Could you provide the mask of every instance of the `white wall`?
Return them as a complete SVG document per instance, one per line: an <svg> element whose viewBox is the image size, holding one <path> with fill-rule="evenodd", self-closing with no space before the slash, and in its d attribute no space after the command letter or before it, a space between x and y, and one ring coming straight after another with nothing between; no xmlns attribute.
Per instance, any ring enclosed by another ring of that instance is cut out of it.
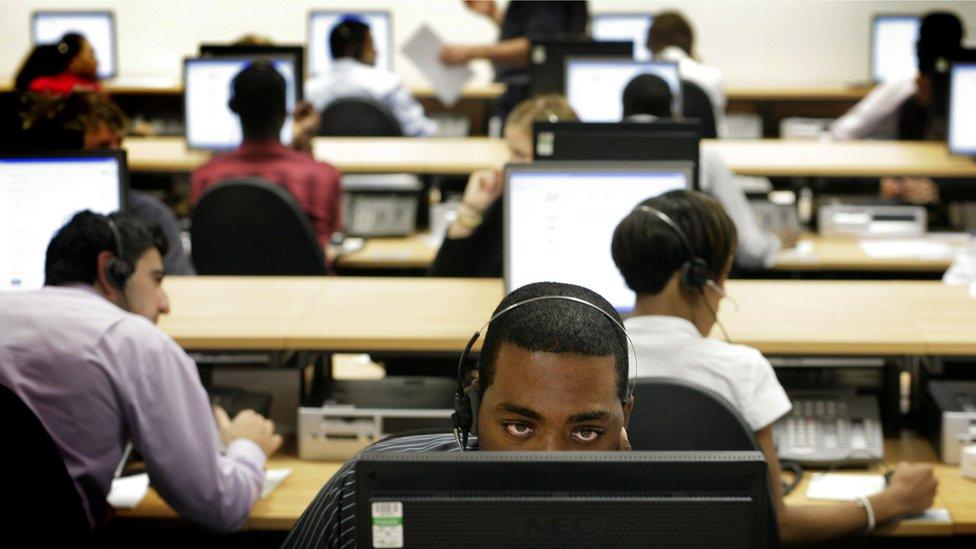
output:
<svg viewBox="0 0 976 549"><path fill-rule="evenodd" d="M201 41L229 41L246 32L257 32L280 42L305 42L307 11L312 8L385 8L394 10L395 41L402 44L419 25L427 21L448 41L471 43L494 41L497 32L491 23L463 9L460 0L348 0L344 1L170 0L87 0L77 1L0 1L0 76L12 76L29 48L29 13L36 9L60 9L111 8L117 15L120 72L124 75L159 75L178 79L182 56L192 55ZM724 70L728 84L833 84L866 80L870 16L877 12L904 12L919 13L936 8L952 9L967 22L967 36L976 39L976 1L880 1L724 0L644 1L590 0L591 12L654 10L677 6L689 16L697 32L699 54L705 61ZM410 84L423 82L413 66L402 58L396 59L397 69ZM480 80L489 79L488 67L477 67Z"/></svg>

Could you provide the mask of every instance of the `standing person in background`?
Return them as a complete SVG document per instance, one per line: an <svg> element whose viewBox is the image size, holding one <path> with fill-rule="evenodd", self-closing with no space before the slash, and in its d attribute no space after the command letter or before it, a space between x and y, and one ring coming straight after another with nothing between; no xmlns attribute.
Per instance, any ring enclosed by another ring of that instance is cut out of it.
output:
<svg viewBox="0 0 976 549"><path fill-rule="evenodd" d="M503 189L503 176L500 165L497 169L479 170L470 175L457 214L457 218L450 226L430 270L431 276L452 277L498 277L502 276L503 212L501 197ZM510 163L530 163L533 157L532 128L534 122L576 121L578 118L564 97L557 95L543 95L520 103L510 114L505 125L505 140L510 152Z"/></svg>
<svg viewBox="0 0 976 549"><path fill-rule="evenodd" d="M719 136L723 136L724 118L726 103L722 73L717 68L701 63L694 51L694 33L690 24L682 14L676 11L664 11L654 16L652 24L648 32L647 46L656 60L677 62L681 78L697 84L706 92L712 104Z"/></svg>
<svg viewBox="0 0 976 549"><path fill-rule="evenodd" d="M496 115L504 121L515 106L529 97L529 56L532 41L579 38L586 35L589 16L587 1L511 1L505 11L499 10L493 0L464 0L468 9L489 19L500 27L499 42L488 45L447 45L441 53L441 61L449 65L463 64L475 59L487 59L495 65L496 81L506 84L506 90L496 105Z"/></svg>
<svg viewBox="0 0 976 549"><path fill-rule="evenodd" d="M97 72L98 65L91 45L82 35L75 33L67 33L55 44L37 45L31 52L21 66L15 79L15 89L21 93L27 92L50 95L65 95L75 91L101 91L101 86L98 81Z"/></svg>
<svg viewBox="0 0 976 549"><path fill-rule="evenodd" d="M305 86L305 97L320 112L335 100L346 98L365 98L381 103L392 113L399 123L404 136L431 136L437 131L437 124L426 116L423 108L404 85L400 77L391 71L375 66L376 52L370 29L364 22L350 18L342 21L334 27L329 36L329 47L334 60L325 74L308 81Z"/></svg>

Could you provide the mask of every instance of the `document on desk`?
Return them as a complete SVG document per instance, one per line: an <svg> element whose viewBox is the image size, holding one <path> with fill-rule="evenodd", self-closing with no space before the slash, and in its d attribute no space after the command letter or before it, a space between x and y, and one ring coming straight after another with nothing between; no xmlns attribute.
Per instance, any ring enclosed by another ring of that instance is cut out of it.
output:
<svg viewBox="0 0 976 549"><path fill-rule="evenodd" d="M136 507L145 496L148 491L149 485L149 475L144 473L130 476L117 478L112 481L110 492L107 498L108 503L113 507L119 509L132 509Z"/></svg>
<svg viewBox="0 0 976 549"><path fill-rule="evenodd" d="M906 239L862 239L859 244L863 252L868 256L874 258L930 258L934 259L943 258L951 258L957 249L945 242L921 238L908 238Z"/></svg>
<svg viewBox="0 0 976 549"><path fill-rule="evenodd" d="M862 474L845 474L823 473L812 475L806 494L809 499L840 501L854 501L860 496L869 496L885 490L885 479L883 475L877 474L866 475Z"/></svg>
<svg viewBox="0 0 976 549"><path fill-rule="evenodd" d="M292 473L292 469L288 468L282 468L280 469L269 469L265 471L265 483L261 494L261 498L267 497L272 492Z"/></svg>
<svg viewBox="0 0 976 549"><path fill-rule="evenodd" d="M473 71L466 65L449 66L442 63L439 57L444 45L443 40L432 30L428 24L423 24L403 46L401 51L420 71L429 82L443 104L448 107L454 105L458 99L465 84L473 75Z"/></svg>

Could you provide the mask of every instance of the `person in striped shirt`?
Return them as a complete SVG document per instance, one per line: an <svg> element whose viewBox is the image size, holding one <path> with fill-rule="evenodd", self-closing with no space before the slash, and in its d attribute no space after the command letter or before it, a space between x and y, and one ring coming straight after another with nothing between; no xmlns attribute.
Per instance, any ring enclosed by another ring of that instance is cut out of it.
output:
<svg viewBox="0 0 976 549"><path fill-rule="evenodd" d="M419 452L500 451L601 451L630 449L625 428L634 403L628 387L628 346L620 316L606 300L591 290L569 284L546 282L527 285L507 295L496 308L480 353L477 378L471 383L472 436L444 433L390 437L369 447L363 452L415 453ZM358 455L349 460L321 490L283 542L285 548L313 547L342 548L356 545L355 465Z"/></svg>

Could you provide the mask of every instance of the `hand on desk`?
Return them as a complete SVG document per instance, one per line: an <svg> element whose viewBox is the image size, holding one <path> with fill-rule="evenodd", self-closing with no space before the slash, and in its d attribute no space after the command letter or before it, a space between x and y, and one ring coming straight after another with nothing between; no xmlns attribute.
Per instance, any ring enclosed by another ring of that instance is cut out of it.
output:
<svg viewBox="0 0 976 549"><path fill-rule="evenodd" d="M930 178L918 177L908 177L904 178L894 177L886 177L881 180L881 195L885 198L896 198L913 204L922 205L932 204L939 201L939 192L938 187Z"/></svg>
<svg viewBox="0 0 976 549"><path fill-rule="evenodd" d="M503 186L503 180L500 170L490 169L476 171L471 174L465 189L460 208L465 209L467 212L459 212L459 216L467 215L470 219L460 219L452 224L449 228L447 236L452 239L466 238L471 235L483 219L482 217L491 205L501 197Z"/></svg>
<svg viewBox="0 0 976 549"><path fill-rule="evenodd" d="M938 483L933 474L933 466L926 464L913 464L902 462L895 467L887 491L895 504L895 509L899 511L899 515L917 515L928 509L933 503Z"/></svg>
<svg viewBox="0 0 976 549"><path fill-rule="evenodd" d="M252 410L243 410L232 420L221 406L214 406L214 413L221 436L225 444L229 445L233 441L241 438L251 440L259 446L266 456L270 456L280 448L283 442L282 436L274 433L274 422L265 418Z"/></svg>
<svg viewBox="0 0 976 549"><path fill-rule="evenodd" d="M311 147L312 139L317 135L321 121L320 113L308 102L302 101L296 105L293 115L293 138L292 145L295 149L311 153Z"/></svg>

